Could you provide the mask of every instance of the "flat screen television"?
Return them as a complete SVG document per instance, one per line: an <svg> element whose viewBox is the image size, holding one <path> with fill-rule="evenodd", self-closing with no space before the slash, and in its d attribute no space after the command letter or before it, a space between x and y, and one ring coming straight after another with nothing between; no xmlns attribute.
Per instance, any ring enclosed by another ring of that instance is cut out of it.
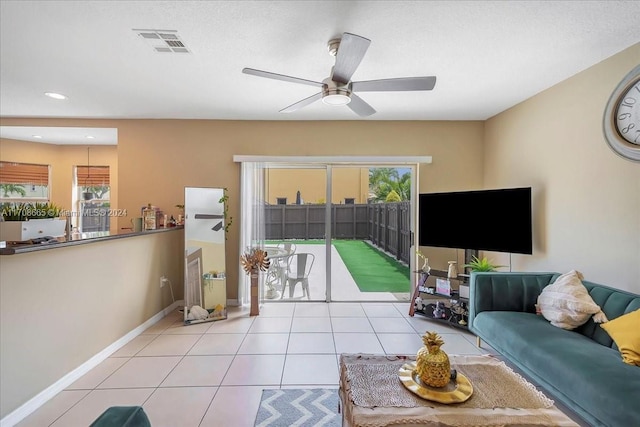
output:
<svg viewBox="0 0 640 427"><path fill-rule="evenodd" d="M419 195L419 245L450 248L484 250L513 253L532 254L532 218L531 187L438 193L425 193Z"/></svg>

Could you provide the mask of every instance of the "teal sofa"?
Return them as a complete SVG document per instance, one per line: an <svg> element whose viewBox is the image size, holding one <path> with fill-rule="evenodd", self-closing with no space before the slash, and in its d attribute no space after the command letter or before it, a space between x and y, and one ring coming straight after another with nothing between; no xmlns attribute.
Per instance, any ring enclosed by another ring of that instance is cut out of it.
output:
<svg viewBox="0 0 640 427"><path fill-rule="evenodd" d="M617 348L605 330L591 320L571 332L551 325L542 315L536 315L535 305L538 296L544 287L554 282L560 273L508 273L494 272L488 273L472 272L470 280L469 330L489 345L545 391L549 396L560 402L593 426L625 427L640 426L640 367L624 363ZM627 292L587 281L583 281L591 296L610 320L640 308L640 296Z"/></svg>

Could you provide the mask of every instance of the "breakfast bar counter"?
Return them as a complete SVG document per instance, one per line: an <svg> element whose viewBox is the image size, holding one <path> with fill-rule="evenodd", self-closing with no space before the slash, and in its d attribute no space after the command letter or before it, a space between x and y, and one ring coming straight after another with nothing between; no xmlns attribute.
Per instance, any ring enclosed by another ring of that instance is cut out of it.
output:
<svg viewBox="0 0 640 427"><path fill-rule="evenodd" d="M103 242L116 239L120 239L178 230L182 230L184 226L176 226L174 227L162 228L154 230L150 230L138 232L125 232L117 234L110 234L106 232L95 233L96 237L93 237L92 233L86 233L91 237L87 237L76 240L64 241L54 241L49 243L15 244L11 245L9 244L5 247L0 249L0 255L13 255L53 249L81 245L97 243Z"/></svg>

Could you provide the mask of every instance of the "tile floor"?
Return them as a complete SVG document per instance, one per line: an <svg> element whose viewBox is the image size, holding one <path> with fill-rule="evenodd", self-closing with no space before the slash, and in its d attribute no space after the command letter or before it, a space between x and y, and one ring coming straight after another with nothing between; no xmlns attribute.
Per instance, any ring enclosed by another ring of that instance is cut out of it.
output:
<svg viewBox="0 0 640 427"><path fill-rule="evenodd" d="M87 426L108 407L118 405L142 405L153 427L230 426L236 427L253 426L263 388L281 388L338 387L338 359L340 353L415 354L422 345L421 336L427 330L438 331L446 342L442 349L451 354L483 354L488 350L476 348L473 334L419 316L409 317L407 303L329 303L297 302L293 303L265 303L258 317L249 317L248 308L230 308L228 320L188 326L182 324L182 314L176 311L156 323L18 424L22 427L33 426L72 427Z"/></svg>

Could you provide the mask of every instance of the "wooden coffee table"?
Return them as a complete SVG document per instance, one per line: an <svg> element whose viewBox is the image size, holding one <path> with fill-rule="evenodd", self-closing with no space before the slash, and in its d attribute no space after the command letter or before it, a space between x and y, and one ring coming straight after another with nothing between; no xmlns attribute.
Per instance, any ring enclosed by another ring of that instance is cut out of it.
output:
<svg viewBox="0 0 640 427"><path fill-rule="evenodd" d="M397 376L402 365L416 360L413 356L389 356L358 354L341 354L340 359L340 409L344 427L370 427L399 426L414 427L418 425L475 426L517 425L540 426L579 426L574 421L562 412L540 391L500 360L492 356L450 356L452 367L469 379L474 387L472 396L463 403L443 404L423 399L406 389Z"/></svg>

